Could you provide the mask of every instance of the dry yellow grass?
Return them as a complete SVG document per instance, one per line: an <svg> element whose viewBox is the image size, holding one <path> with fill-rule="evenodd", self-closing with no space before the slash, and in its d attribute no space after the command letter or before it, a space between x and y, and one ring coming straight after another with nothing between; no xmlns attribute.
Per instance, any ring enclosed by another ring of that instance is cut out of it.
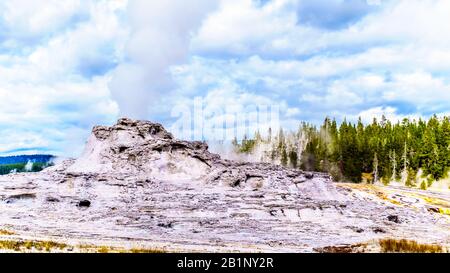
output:
<svg viewBox="0 0 450 273"><path fill-rule="evenodd" d="M129 252L134 253L166 253L166 251L162 249L148 249L138 248L134 248L129 251Z"/></svg>
<svg viewBox="0 0 450 273"><path fill-rule="evenodd" d="M448 208L439 208L439 212L444 215L449 215L450 217L450 209Z"/></svg>
<svg viewBox="0 0 450 273"><path fill-rule="evenodd" d="M415 241L411 240L401 239L403 240L389 239L383 239L379 241L382 252L387 253L441 253L445 251L442 246L437 245L425 244L421 244Z"/></svg>
<svg viewBox="0 0 450 273"><path fill-rule="evenodd" d="M366 244L355 244L353 245L352 245L330 246L321 248L315 248L314 250L315 252L324 253L364 253L366 249L369 246Z"/></svg>
<svg viewBox="0 0 450 273"><path fill-rule="evenodd" d="M434 205L450 207L450 203L447 201L442 199L429 197L427 196L418 196L424 199L427 203Z"/></svg>
<svg viewBox="0 0 450 273"><path fill-rule="evenodd" d="M15 235L15 233L11 231L0 229L0 235L7 236L11 235Z"/></svg>
<svg viewBox="0 0 450 273"><path fill-rule="evenodd" d="M79 245L76 247L70 246L66 244L49 241L16 240L0 240L0 250L4 250L14 252L66 252L70 249L72 251L86 253L166 253L166 250L162 249L152 248L136 248L128 249L116 247L103 246L87 245Z"/></svg>
<svg viewBox="0 0 450 273"><path fill-rule="evenodd" d="M50 252L53 248L54 249L62 250L67 247L67 245L51 241L35 241L21 240L17 241L9 240L0 240L0 249L10 250L13 251L17 252L29 250L44 251Z"/></svg>
<svg viewBox="0 0 450 273"><path fill-rule="evenodd" d="M88 252L99 253L166 253L166 251L162 249L150 248L135 248L129 249L113 247L104 246L80 245L79 248Z"/></svg>
<svg viewBox="0 0 450 273"><path fill-rule="evenodd" d="M424 200L429 204L439 206L439 213L440 213L444 215L450 215L450 203L447 201L442 199L436 198L427 197L423 197L423 201Z"/></svg>
<svg viewBox="0 0 450 273"><path fill-rule="evenodd" d="M110 252L110 248L109 248L105 246L101 246L103 247L99 247L97 251L99 253L108 253Z"/></svg>

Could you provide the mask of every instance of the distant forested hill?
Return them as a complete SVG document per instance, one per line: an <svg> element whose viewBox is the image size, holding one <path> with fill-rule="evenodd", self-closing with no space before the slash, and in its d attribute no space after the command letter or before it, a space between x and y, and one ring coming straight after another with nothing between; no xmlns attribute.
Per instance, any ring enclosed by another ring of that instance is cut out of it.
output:
<svg viewBox="0 0 450 273"><path fill-rule="evenodd" d="M49 155L20 155L18 156L14 156L0 157L0 175L3 175L18 172L38 172L49 166L53 164L52 162L55 156Z"/></svg>
<svg viewBox="0 0 450 273"><path fill-rule="evenodd" d="M50 161L55 157L51 155L20 155L18 156L14 156L0 157L0 165L7 164L27 163L29 162L27 161L38 162L48 162Z"/></svg>

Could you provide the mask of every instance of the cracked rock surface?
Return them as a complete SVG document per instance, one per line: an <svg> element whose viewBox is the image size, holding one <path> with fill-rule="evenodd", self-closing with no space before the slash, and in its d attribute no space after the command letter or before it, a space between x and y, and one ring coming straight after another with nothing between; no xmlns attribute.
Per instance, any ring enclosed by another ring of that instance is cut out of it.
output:
<svg viewBox="0 0 450 273"><path fill-rule="evenodd" d="M182 251L224 251L309 252L329 246L355 244L381 238L392 238L419 239L425 242L450 245L449 217L430 211L430 207L388 202L374 194L351 187L341 186L333 183L327 174L305 172L262 163L239 163L222 159L217 155L208 152L208 146L204 143L177 140L160 125L151 122L122 119L112 127L99 126L94 128L81 157L75 160L69 160L38 173L9 175L0 177L0 227L14 231L18 237L59 240L97 244L128 245L144 247L163 247L169 250ZM449 200L449 193L441 193L438 198Z"/></svg>

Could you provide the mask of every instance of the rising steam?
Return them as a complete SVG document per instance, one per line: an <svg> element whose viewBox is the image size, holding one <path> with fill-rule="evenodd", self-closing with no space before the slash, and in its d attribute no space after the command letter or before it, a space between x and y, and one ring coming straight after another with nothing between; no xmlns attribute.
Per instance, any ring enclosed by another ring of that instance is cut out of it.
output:
<svg viewBox="0 0 450 273"><path fill-rule="evenodd" d="M161 93L165 93L171 89L172 82L169 73L170 66L183 63L188 55L191 35L200 25L208 13L212 11L217 4L218 0L193 0L189 1L181 0L150 1L145 0L130 0L127 13L131 26L131 36L126 48L127 62L119 66L116 70L110 85L113 98L119 104L121 115L133 118L146 118L150 107L155 105Z"/></svg>

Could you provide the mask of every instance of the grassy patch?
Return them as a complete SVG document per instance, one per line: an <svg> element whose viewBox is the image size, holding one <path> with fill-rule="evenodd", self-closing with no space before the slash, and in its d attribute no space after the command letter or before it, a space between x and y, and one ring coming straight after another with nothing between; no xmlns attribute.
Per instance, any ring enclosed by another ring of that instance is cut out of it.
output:
<svg viewBox="0 0 450 273"><path fill-rule="evenodd" d="M395 205L400 205L398 206L402 205L401 203L395 200L390 198L383 192L379 191L375 191L375 195L379 198L383 200L391 203Z"/></svg>
<svg viewBox="0 0 450 273"><path fill-rule="evenodd" d="M149 248L137 248L127 249L116 247L101 246L87 245L78 245L79 249L81 249L81 252L86 251L86 252L99 253L164 253L168 252L163 249Z"/></svg>
<svg viewBox="0 0 450 273"><path fill-rule="evenodd" d="M11 235L15 235L15 233L11 231L0 229L0 235L7 236Z"/></svg>
<svg viewBox="0 0 450 273"><path fill-rule="evenodd" d="M49 252L53 249L62 250L66 248L68 246L65 244L59 243L51 241L26 241L18 240L20 241L6 240L1 240L0 243L0 249L10 250L18 252L28 250L46 251Z"/></svg>
<svg viewBox="0 0 450 273"><path fill-rule="evenodd" d="M423 201L424 200L429 204L438 206L440 207L436 208L439 212L441 214L450 216L450 203L444 200L436 198L427 197L423 197Z"/></svg>
<svg viewBox="0 0 450 273"><path fill-rule="evenodd" d="M314 250L315 252L324 253L364 253L367 247L367 244L355 244L353 245L331 246L330 246L322 248L315 248Z"/></svg>
<svg viewBox="0 0 450 273"><path fill-rule="evenodd" d="M43 241L21 240L0 240L0 250L5 250L13 252L52 252L50 251L61 252L72 251L84 253L166 253L165 249L148 248L136 248L128 249L117 247L100 246L90 245L80 245L76 247L70 246L66 244L62 243L58 243L53 241Z"/></svg>
<svg viewBox="0 0 450 273"><path fill-rule="evenodd" d="M162 249L148 249L138 248L134 248L129 251L129 252L134 253L166 253L166 251Z"/></svg>
<svg viewBox="0 0 450 273"><path fill-rule="evenodd" d="M112 250L111 249L105 246L101 246L103 247L99 247L97 251L99 253L108 253Z"/></svg>
<svg viewBox="0 0 450 273"><path fill-rule="evenodd" d="M117 248L105 246L99 246L84 244L80 244L82 245L78 245L77 248L80 249L80 252L87 253L118 253L119 251Z"/></svg>
<svg viewBox="0 0 450 273"><path fill-rule="evenodd" d="M439 211L441 214L450 216L450 209L448 208L439 208Z"/></svg>
<svg viewBox="0 0 450 273"><path fill-rule="evenodd" d="M449 202L442 199L425 196L425 197L422 198L429 204L435 205L439 206L450 207L450 203Z"/></svg>
<svg viewBox="0 0 450 273"><path fill-rule="evenodd" d="M382 252L387 253L441 253L445 251L442 246L437 245L425 244L421 244L415 241L411 240L401 239L403 240L389 239L383 239L379 241Z"/></svg>

